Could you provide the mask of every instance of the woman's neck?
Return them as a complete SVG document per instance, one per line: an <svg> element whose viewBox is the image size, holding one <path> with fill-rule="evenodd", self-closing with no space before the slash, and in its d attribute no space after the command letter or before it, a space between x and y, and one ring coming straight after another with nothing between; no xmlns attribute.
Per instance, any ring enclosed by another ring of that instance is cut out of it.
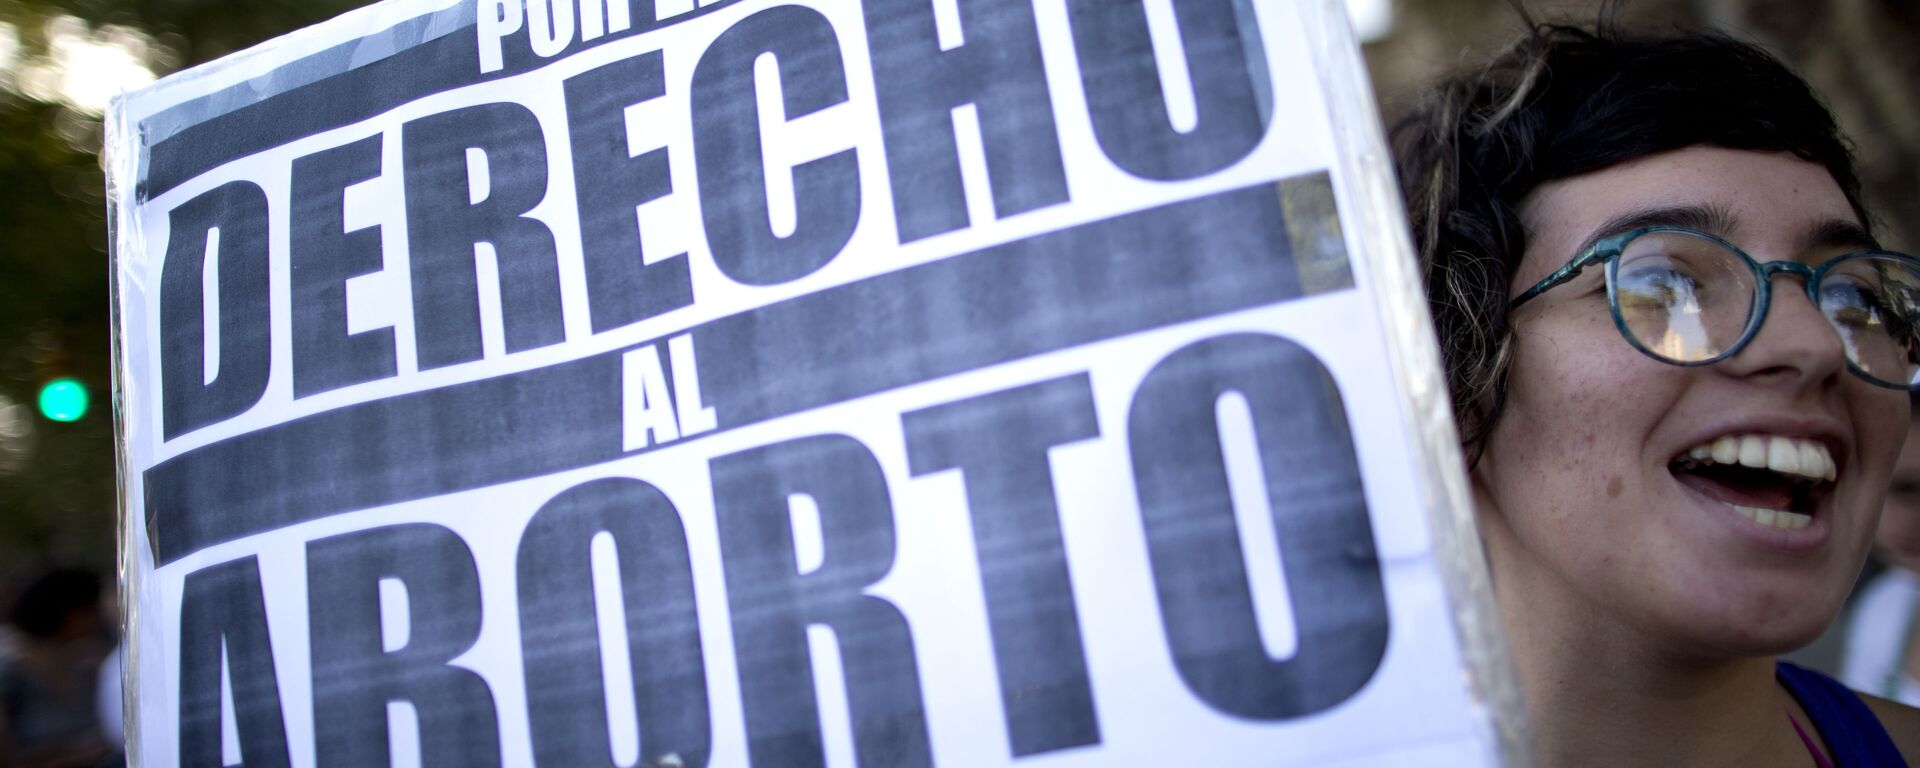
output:
<svg viewBox="0 0 1920 768"><path fill-rule="evenodd" d="M1578 597L1562 594L1552 578L1529 578L1496 578L1500 602L1531 718L1539 764L1557 766L1674 765L1707 766L1812 766L1813 761L1787 717L1796 717L1813 739L1819 739L1804 713L1775 679L1773 658L1714 659L1674 652L1616 620L1579 607Z"/></svg>

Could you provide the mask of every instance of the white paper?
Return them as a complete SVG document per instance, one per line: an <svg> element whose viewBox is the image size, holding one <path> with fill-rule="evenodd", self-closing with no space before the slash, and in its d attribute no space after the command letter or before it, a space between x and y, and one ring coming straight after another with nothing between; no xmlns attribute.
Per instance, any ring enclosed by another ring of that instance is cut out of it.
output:
<svg viewBox="0 0 1920 768"><path fill-rule="evenodd" d="M124 97L110 118L129 622L130 757L139 765L1034 765L1488 765L1511 752L1494 727L1508 681L1486 659L1487 609L1441 415L1423 320L1403 306L1405 241L1376 194L1385 178L1377 127L1328 83L1352 83L1357 53L1321 3L917 0L679 3L641 4L389 1Z"/></svg>

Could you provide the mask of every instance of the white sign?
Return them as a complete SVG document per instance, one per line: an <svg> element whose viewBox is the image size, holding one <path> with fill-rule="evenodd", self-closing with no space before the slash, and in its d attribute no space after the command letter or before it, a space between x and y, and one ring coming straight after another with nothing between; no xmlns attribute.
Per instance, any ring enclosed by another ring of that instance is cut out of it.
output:
<svg viewBox="0 0 1920 768"><path fill-rule="evenodd" d="M1193 766L1486 765L1502 754L1491 702L1509 684L1482 664L1485 608L1439 384L1354 46L1334 5L1253 0L814 0L389 1L124 97L110 116L134 762L142 766Z"/></svg>

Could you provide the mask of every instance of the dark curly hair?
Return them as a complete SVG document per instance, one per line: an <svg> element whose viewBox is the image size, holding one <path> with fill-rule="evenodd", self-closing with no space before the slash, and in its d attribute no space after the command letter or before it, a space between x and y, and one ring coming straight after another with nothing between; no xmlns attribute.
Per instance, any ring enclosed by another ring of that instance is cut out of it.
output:
<svg viewBox="0 0 1920 768"><path fill-rule="evenodd" d="M1512 336L1507 317L1511 281L1525 249L1527 235L1518 213L1521 202L1538 186L1650 155L1697 145L1792 154L1827 168L1864 226L1872 226L1861 198L1850 149L1831 116L1804 81L1759 47L1713 33L1635 36L1604 20L1599 30L1541 24L1497 54L1484 68L1443 81L1391 131L1391 143L1464 446L1475 462L1503 409Z"/></svg>

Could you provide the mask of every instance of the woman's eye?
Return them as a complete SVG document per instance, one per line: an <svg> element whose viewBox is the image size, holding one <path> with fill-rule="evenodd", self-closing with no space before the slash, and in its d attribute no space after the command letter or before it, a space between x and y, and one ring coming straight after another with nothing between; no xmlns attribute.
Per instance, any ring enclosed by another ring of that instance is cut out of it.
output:
<svg viewBox="0 0 1920 768"><path fill-rule="evenodd" d="M1689 274L1667 267L1646 266L1636 268L1619 276L1622 291L1653 301L1670 306L1691 301L1697 301L1697 283Z"/></svg>
<svg viewBox="0 0 1920 768"><path fill-rule="evenodd" d="M1871 309L1857 306L1840 306L1830 311L1829 315L1834 321L1846 326L1854 328L1861 328L1874 325L1877 318L1875 313Z"/></svg>
<svg viewBox="0 0 1920 768"><path fill-rule="evenodd" d="M1856 283L1836 282L1821 287L1821 304L1833 320L1852 327L1864 327L1882 323L1885 316L1886 300L1867 287Z"/></svg>

